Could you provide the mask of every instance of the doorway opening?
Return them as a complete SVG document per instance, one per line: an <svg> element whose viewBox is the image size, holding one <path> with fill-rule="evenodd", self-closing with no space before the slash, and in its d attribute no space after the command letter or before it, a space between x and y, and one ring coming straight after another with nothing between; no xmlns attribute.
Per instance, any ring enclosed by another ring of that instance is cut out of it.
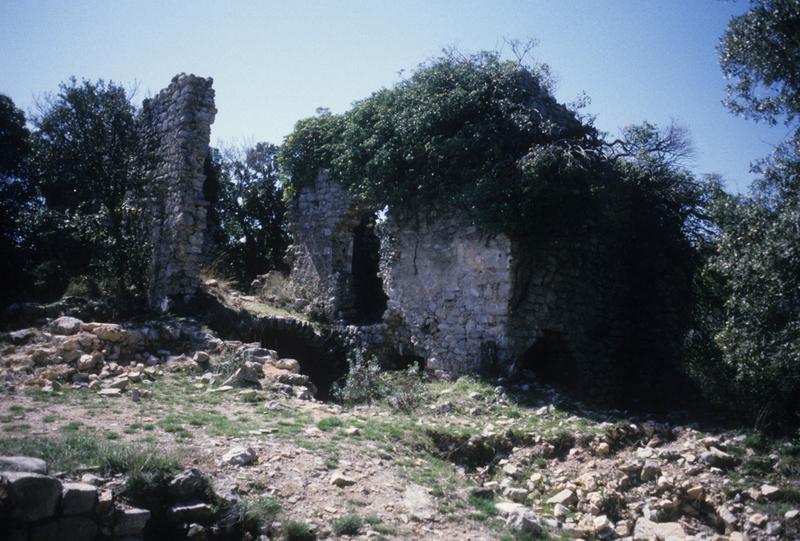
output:
<svg viewBox="0 0 800 541"><path fill-rule="evenodd" d="M567 342L562 333L555 331L545 330L532 346L524 354L522 360L522 369L532 371L541 382L565 388L569 390L578 390L578 374L576 362L569 349Z"/></svg>
<svg viewBox="0 0 800 541"><path fill-rule="evenodd" d="M367 324L380 322L387 305L387 297L383 289L383 283L379 273L380 253L380 241L375 233L376 215L365 215L353 232L352 271L352 283L354 315L351 322L359 324Z"/></svg>

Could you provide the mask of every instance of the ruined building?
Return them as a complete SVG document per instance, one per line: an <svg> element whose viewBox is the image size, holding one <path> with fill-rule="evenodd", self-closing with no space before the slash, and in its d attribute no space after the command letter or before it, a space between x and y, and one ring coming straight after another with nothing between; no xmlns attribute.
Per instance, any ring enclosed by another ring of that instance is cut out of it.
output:
<svg viewBox="0 0 800 541"><path fill-rule="evenodd" d="M149 213L151 256L148 271L148 302L151 307L165 311L175 304L188 302L194 295L198 287L208 202L203 197L203 185L206 179L203 167L209 148L210 128L215 115L213 80L185 74L175 76L170 85L152 98L145 100L139 118L144 145L147 180L146 196L148 200L144 206Z"/></svg>
<svg viewBox="0 0 800 541"><path fill-rule="evenodd" d="M488 373L508 374L528 368L555 382L584 387L609 379L606 335L610 332L607 308L614 288L605 263L608 256L596 239L561 244L556 238L537 247L521 246L504 235L486 237L457 213L430 214L400 221L391 215L376 226L376 213L359 211L353 204L348 192L323 171L312 185L301 188L289 212L293 244L289 249L294 293L305 312L328 321L356 325L373 337L376 333L402 358L423 360L427 369L453 375Z"/></svg>

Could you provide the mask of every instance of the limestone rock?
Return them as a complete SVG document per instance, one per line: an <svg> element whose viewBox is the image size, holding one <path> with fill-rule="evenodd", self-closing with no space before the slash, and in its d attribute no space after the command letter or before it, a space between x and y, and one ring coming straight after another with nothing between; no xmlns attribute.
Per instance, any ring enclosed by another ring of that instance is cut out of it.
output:
<svg viewBox="0 0 800 541"><path fill-rule="evenodd" d="M0 471L28 472L46 475L48 472L48 467L46 462L38 458L18 456L0 456Z"/></svg>
<svg viewBox="0 0 800 541"><path fill-rule="evenodd" d="M114 343L122 341L126 334L125 330L121 328L118 324L103 323L101 324L96 324L90 331L101 340Z"/></svg>
<svg viewBox="0 0 800 541"><path fill-rule="evenodd" d="M91 355L87 354L82 354L77 360L77 369L80 371L86 371L90 370L94 368L96 363L95 357Z"/></svg>
<svg viewBox="0 0 800 541"><path fill-rule="evenodd" d="M510 529L537 535L541 532L542 528L539 516L531 510L526 508L517 509L508 514L506 521L506 526Z"/></svg>
<svg viewBox="0 0 800 541"><path fill-rule="evenodd" d="M760 488L760 492L766 499L771 500L779 500L782 496L782 492L780 488L767 484L763 484Z"/></svg>
<svg viewBox="0 0 800 541"><path fill-rule="evenodd" d="M97 500L97 491L96 487L90 484L69 482L63 484L62 493L62 514L69 515L87 514L93 511Z"/></svg>
<svg viewBox="0 0 800 541"><path fill-rule="evenodd" d="M353 485L355 484L355 480L347 476L341 471L334 471L331 475L330 484L341 488Z"/></svg>
<svg viewBox="0 0 800 541"><path fill-rule="evenodd" d="M62 484L58 479L39 474L26 472L3 472L2 476L7 484L6 490L9 498L12 518L24 521L32 521L44 519L54 516L61 498L62 490Z"/></svg>
<svg viewBox="0 0 800 541"><path fill-rule="evenodd" d="M522 510L527 510L527 507L521 504L512 502L499 502L495 504L496 511L502 516L507 516L515 512Z"/></svg>
<svg viewBox="0 0 800 541"><path fill-rule="evenodd" d="M262 376L262 366L257 363L248 361L242 364L223 384L223 386L230 386L235 387L250 384L257 384Z"/></svg>
<svg viewBox="0 0 800 541"><path fill-rule="evenodd" d="M207 352L203 351L197 351L193 357L194 362L200 366L204 368L208 366L210 362L210 356Z"/></svg>
<svg viewBox="0 0 800 541"><path fill-rule="evenodd" d="M105 388L98 391L98 395L108 397L116 397L122 395L122 390L118 388Z"/></svg>
<svg viewBox="0 0 800 541"><path fill-rule="evenodd" d="M547 503L552 505L559 504L569 506L577 503L577 496L573 491L568 489L564 489L553 496L547 500Z"/></svg>
<svg viewBox="0 0 800 541"><path fill-rule="evenodd" d="M50 325L49 328L52 333L58 335L73 335L77 333L81 330L82 321L76 318L67 316L62 316L53 321Z"/></svg>
<svg viewBox="0 0 800 541"><path fill-rule="evenodd" d="M151 513L147 509L129 508L116 511L114 519L115 521L113 532L116 537L139 536L145 527L150 518Z"/></svg>
<svg viewBox="0 0 800 541"><path fill-rule="evenodd" d="M648 481L656 479L661 475L661 469L657 461L647 460L643 466L641 472L640 476L642 481Z"/></svg>
<svg viewBox="0 0 800 541"><path fill-rule="evenodd" d="M270 364L276 368L289 371L298 374L300 373L300 364L297 360L289 358L281 358L281 359L270 361Z"/></svg>
<svg viewBox="0 0 800 541"><path fill-rule="evenodd" d="M193 468L184 471L175 476L170 482L168 486L168 495L171 501L176 503L194 500L205 500L211 491L210 483L200 470Z"/></svg>
<svg viewBox="0 0 800 541"><path fill-rule="evenodd" d="M238 446L231 449L223 455L222 459L223 463L236 466L246 466L255 462L256 455L252 448Z"/></svg>
<svg viewBox="0 0 800 541"><path fill-rule="evenodd" d="M724 469L728 469L735 466L739 462L734 456L724 452L717 448L712 446L707 452L702 453L701 458L702 462L709 466Z"/></svg>
<svg viewBox="0 0 800 541"><path fill-rule="evenodd" d="M194 504L178 505L170 507L167 511L167 520L174 523L187 523L198 522L202 523L211 520L214 516L213 508L208 503L192 503Z"/></svg>
<svg viewBox="0 0 800 541"><path fill-rule="evenodd" d="M668 522L656 523L644 517L640 517L636 522L633 535L634 541L651 541L680 540L686 538L686 534L681 525L676 522Z"/></svg>
<svg viewBox="0 0 800 541"><path fill-rule="evenodd" d="M68 539L71 541L92 541L97 538L98 530L97 522L89 517L71 516L73 517L63 517L57 523L57 536L46 539ZM34 537L32 534L32 541Z"/></svg>

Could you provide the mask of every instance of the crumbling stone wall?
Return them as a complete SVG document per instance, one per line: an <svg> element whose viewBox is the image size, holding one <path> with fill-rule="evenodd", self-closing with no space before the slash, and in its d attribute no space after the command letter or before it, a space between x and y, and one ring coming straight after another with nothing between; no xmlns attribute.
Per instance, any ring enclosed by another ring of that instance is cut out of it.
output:
<svg viewBox="0 0 800 541"><path fill-rule="evenodd" d="M149 212L151 256L148 273L148 301L151 307L166 311L175 304L186 303L191 299L199 286L199 277L208 202L203 199L204 172L203 165L208 152L211 125L217 112L214 103L213 79L181 74L174 77L170 85L153 98L144 101L140 117L148 185L145 208Z"/></svg>
<svg viewBox="0 0 800 541"><path fill-rule="evenodd" d="M595 388L612 393L613 387L609 360L615 327L609 311L616 287L608 250L592 235L519 241L503 235L487 236L471 225L461 213L445 211L404 218L391 215L380 225L381 251L380 275L388 300L383 325L365 327L369 340L384 349L390 344L401 358L424 358L428 369L454 375L485 373L515 373L522 370L553 369L573 378L568 383L581 390ZM341 321L352 303L352 260L353 232L360 219L347 192L325 173L300 193L292 210L293 253L292 285L308 306L316 305L330 320Z"/></svg>
<svg viewBox="0 0 800 541"><path fill-rule="evenodd" d="M332 180L327 171L321 171L313 184L302 188L289 209L289 227L294 242L289 248L287 256L291 267L291 278L290 290L294 298L295 307L319 318L332 321L346 319L354 304L352 281L353 232L360 222L360 213L354 209L350 195L339 183Z"/></svg>
<svg viewBox="0 0 800 541"><path fill-rule="evenodd" d="M454 215L427 215L412 223L389 220L384 227L381 268L385 290L389 298L387 319L398 337L406 336L414 354L425 358L427 368L454 374L476 373L486 370L494 363L508 361L509 343L509 320L508 305L512 290L511 241L504 235L486 237Z"/></svg>

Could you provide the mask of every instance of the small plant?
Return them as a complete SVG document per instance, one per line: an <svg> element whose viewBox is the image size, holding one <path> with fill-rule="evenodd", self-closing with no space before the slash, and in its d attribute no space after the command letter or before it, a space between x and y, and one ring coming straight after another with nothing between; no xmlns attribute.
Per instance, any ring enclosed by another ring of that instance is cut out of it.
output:
<svg viewBox="0 0 800 541"><path fill-rule="evenodd" d="M247 500L242 500L238 507L238 519L242 530L253 535L258 535L263 525L272 523L277 517L280 512L281 508L279 501L274 498L265 496Z"/></svg>
<svg viewBox="0 0 800 541"><path fill-rule="evenodd" d="M303 522L291 521L284 526L284 536L286 541L312 541L317 538L312 532L308 524Z"/></svg>
<svg viewBox="0 0 800 541"><path fill-rule="evenodd" d="M376 356L366 359L360 350L355 350L348 359L348 372L343 381L341 380L334 386L333 395L336 399L347 405L371 403L383 396L383 384L381 380L381 366Z"/></svg>
<svg viewBox="0 0 800 541"><path fill-rule="evenodd" d="M357 535L363 523L362 518L356 514L350 514L333 520L332 524L333 532L337 535Z"/></svg>
<svg viewBox="0 0 800 541"><path fill-rule="evenodd" d="M474 520L483 521L495 516L497 512L495 505L495 499L493 494L483 495L472 494L469 496L468 503L476 510L471 516Z"/></svg>

